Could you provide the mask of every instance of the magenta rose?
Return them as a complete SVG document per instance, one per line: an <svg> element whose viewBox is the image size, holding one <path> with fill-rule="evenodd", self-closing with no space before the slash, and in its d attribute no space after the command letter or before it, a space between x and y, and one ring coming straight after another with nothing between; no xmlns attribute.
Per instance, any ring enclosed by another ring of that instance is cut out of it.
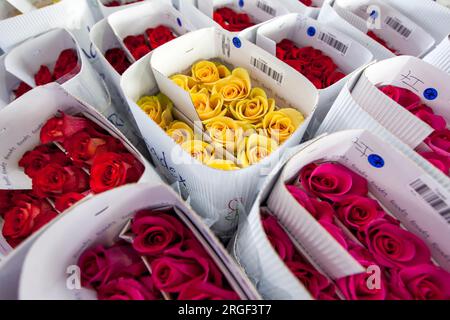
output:
<svg viewBox="0 0 450 320"><path fill-rule="evenodd" d="M385 300L387 295L387 289L386 280L382 272L380 275L381 277L378 288L375 283L368 278L374 273L370 272L365 272L363 273L349 276L336 280L336 284L347 301L348 300ZM363 260L359 260L359 262L363 267L367 268L370 266L375 266L376 263L369 261Z"/></svg>
<svg viewBox="0 0 450 320"><path fill-rule="evenodd" d="M185 226L174 216L164 213L158 213L145 210L137 213L134 218L131 227L135 237L133 241L133 248L142 255L153 256L158 255L175 245L183 241L187 234Z"/></svg>
<svg viewBox="0 0 450 320"><path fill-rule="evenodd" d="M438 154L446 157L450 157L450 130L446 129L442 130L434 131L430 136L426 138L425 142L432 150L433 151Z"/></svg>
<svg viewBox="0 0 450 320"><path fill-rule="evenodd" d="M348 248L348 243L346 235L343 232L340 228L331 222L325 221L319 221L319 222L322 226L339 244L346 249Z"/></svg>
<svg viewBox="0 0 450 320"><path fill-rule="evenodd" d="M294 255L295 251L294 245L293 243L287 234L279 224L276 218L268 214L262 221L263 227L268 238L273 247L283 261L291 261Z"/></svg>
<svg viewBox="0 0 450 320"><path fill-rule="evenodd" d="M192 282L181 291L179 295L177 300L240 300L239 296L233 291L229 290L223 288L210 283L198 280Z"/></svg>
<svg viewBox="0 0 450 320"><path fill-rule="evenodd" d="M332 222L335 212L331 205L326 202L317 200L309 196L302 190L296 186L291 186L287 185L286 188L302 207L304 207L317 221L322 220Z"/></svg>
<svg viewBox="0 0 450 320"><path fill-rule="evenodd" d="M383 217L385 213L376 200L365 197L359 196L348 196L335 203L337 215L342 223L347 227L357 232L364 231L368 224L369 224L373 221Z"/></svg>
<svg viewBox="0 0 450 320"><path fill-rule="evenodd" d="M309 264L297 261L286 262L286 265L295 276L308 290L311 295L314 299L319 299L322 293L325 295L322 297L327 297L332 298L334 291L334 285L324 276L315 269Z"/></svg>
<svg viewBox="0 0 450 320"><path fill-rule="evenodd" d="M127 276L136 277L140 276L146 272L146 268L141 259L131 247L127 244L117 244L112 247L107 249L102 246L98 246L85 251L80 257L78 261L78 265L81 271L81 277L82 285L88 287L90 286L95 288L103 285L111 279L121 276Z"/></svg>
<svg viewBox="0 0 450 320"><path fill-rule="evenodd" d="M445 174L447 175L449 174L450 166L450 158L446 156L444 156L434 152L425 152L421 153L418 153L433 165Z"/></svg>
<svg viewBox="0 0 450 320"><path fill-rule="evenodd" d="M211 259L206 252L196 240L185 240L181 246L172 248L166 251L164 256L151 261L152 277L155 287L159 290L171 293L180 293L191 281L198 281L209 282L218 286L223 286L223 275L216 265Z"/></svg>
<svg viewBox="0 0 450 320"><path fill-rule="evenodd" d="M148 287L144 284L151 282L150 277L146 280L140 281L136 279L130 278L120 278L112 280L99 288L97 294L99 300L160 300L159 294L154 292Z"/></svg>
<svg viewBox="0 0 450 320"><path fill-rule="evenodd" d="M308 166L300 172L301 184L306 191L319 197L320 198L333 201L338 201L345 196L352 195L357 195L366 196L368 192L368 185L367 180L343 166L336 163L325 163L317 166L313 171L310 170L314 167Z"/></svg>
<svg viewBox="0 0 450 320"><path fill-rule="evenodd" d="M393 100L405 108L409 110L414 108L420 105L421 103L420 97L411 91L407 89L390 85L385 86L380 88L380 89L384 94L388 96Z"/></svg>
<svg viewBox="0 0 450 320"><path fill-rule="evenodd" d="M432 112L428 111L422 108L414 111L413 110L413 114L420 119L426 123L430 126L435 130L444 130L446 127L446 121L442 116L436 115Z"/></svg>
<svg viewBox="0 0 450 320"><path fill-rule="evenodd" d="M390 288L391 294L389 298L396 300L450 300L450 274L441 268L430 264L425 264L401 269L396 269L391 271Z"/></svg>
<svg viewBox="0 0 450 320"><path fill-rule="evenodd" d="M429 263L431 258L430 251L424 242L419 238L410 232L383 219L381 219L371 223L367 228L365 242L369 250L373 255L378 264L390 268L401 268Z"/></svg>

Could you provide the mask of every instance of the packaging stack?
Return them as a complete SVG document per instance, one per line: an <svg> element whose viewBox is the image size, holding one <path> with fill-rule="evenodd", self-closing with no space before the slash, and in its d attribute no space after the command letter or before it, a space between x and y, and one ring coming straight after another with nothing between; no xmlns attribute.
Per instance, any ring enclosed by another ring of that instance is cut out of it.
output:
<svg viewBox="0 0 450 320"><path fill-rule="evenodd" d="M450 300L450 88L450 9L438 1L410 0L118 0L0 0L0 279L0 299L87 300Z"/></svg>

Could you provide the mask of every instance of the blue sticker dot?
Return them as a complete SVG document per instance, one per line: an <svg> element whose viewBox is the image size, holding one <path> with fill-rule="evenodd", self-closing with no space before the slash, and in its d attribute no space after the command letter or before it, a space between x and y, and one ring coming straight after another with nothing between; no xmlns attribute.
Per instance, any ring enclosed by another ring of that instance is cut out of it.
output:
<svg viewBox="0 0 450 320"><path fill-rule="evenodd" d="M376 19L378 16L378 12L374 10L370 13L370 17L373 19Z"/></svg>
<svg viewBox="0 0 450 320"><path fill-rule="evenodd" d="M308 28L307 31L308 36L312 37L316 34L316 30L315 28L311 26L311 27Z"/></svg>
<svg viewBox="0 0 450 320"><path fill-rule="evenodd" d="M380 168L384 167L385 163L384 159L380 156L376 154L371 154L373 155L369 155L368 160L371 165L376 168Z"/></svg>
<svg viewBox="0 0 450 320"><path fill-rule="evenodd" d="M242 44L240 39L238 37L234 37L233 39L233 43L236 48L241 48Z"/></svg>
<svg viewBox="0 0 450 320"><path fill-rule="evenodd" d="M177 22L180 27L182 26L182 22L180 18L177 18Z"/></svg>
<svg viewBox="0 0 450 320"><path fill-rule="evenodd" d="M244 0L239 0L238 5L241 7L245 6L244 5Z"/></svg>
<svg viewBox="0 0 450 320"><path fill-rule="evenodd" d="M434 88L428 88L424 91L423 96L428 100L435 100L438 96L438 91Z"/></svg>

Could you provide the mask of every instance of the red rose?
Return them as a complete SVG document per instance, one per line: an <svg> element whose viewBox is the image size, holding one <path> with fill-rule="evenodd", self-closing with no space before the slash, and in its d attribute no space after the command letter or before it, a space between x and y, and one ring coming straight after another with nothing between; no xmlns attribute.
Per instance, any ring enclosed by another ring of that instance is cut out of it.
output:
<svg viewBox="0 0 450 320"><path fill-rule="evenodd" d="M12 200L12 193L15 191L9 190L0 190L0 217L3 217L12 204L11 198Z"/></svg>
<svg viewBox="0 0 450 320"><path fill-rule="evenodd" d="M137 61L146 55L151 52L151 49L146 45L141 45L141 46L134 48L136 49L130 50L130 51L133 56Z"/></svg>
<svg viewBox="0 0 450 320"><path fill-rule="evenodd" d="M70 192L70 193L65 194L56 198L55 201L55 207L59 212L63 212L68 209L81 200L87 196L84 194L74 192Z"/></svg>
<svg viewBox="0 0 450 320"><path fill-rule="evenodd" d="M77 67L78 63L78 57L77 52L73 49L67 49L63 51L62 51L59 56L55 64L53 75L56 80L58 80L70 73Z"/></svg>
<svg viewBox="0 0 450 320"><path fill-rule="evenodd" d="M94 193L100 193L120 186L125 184L137 182L144 171L144 166L132 155L127 153L121 154L110 152L98 154L94 159L91 169L91 179L90 184L91 188Z"/></svg>
<svg viewBox="0 0 450 320"><path fill-rule="evenodd" d="M133 243L133 248L142 255L155 256L161 254L166 250L183 241L187 236L186 227L176 218L168 214L145 211L140 211L135 216L132 223L131 228L135 236Z"/></svg>
<svg viewBox="0 0 450 320"><path fill-rule="evenodd" d="M41 144L45 144L53 142L62 142L76 133L88 127L89 123L87 119L80 117L75 116L71 116L61 112L61 116L54 117L48 120L41 130L40 135Z"/></svg>
<svg viewBox="0 0 450 320"><path fill-rule="evenodd" d="M36 85L39 86L44 85L50 83L54 81L53 77L48 67L43 65L42 65L37 73L34 78L35 80Z"/></svg>
<svg viewBox="0 0 450 320"><path fill-rule="evenodd" d="M389 46L386 41L381 38L378 36L372 31L368 31L367 35L380 44L390 51L395 54L397 54L396 50L390 47Z"/></svg>
<svg viewBox="0 0 450 320"><path fill-rule="evenodd" d="M311 7L312 5L312 0L299 0L300 2L306 6Z"/></svg>
<svg viewBox="0 0 450 320"><path fill-rule="evenodd" d="M154 49L176 38L175 37L175 36L169 28L165 26L161 25L154 28L150 28L145 31L146 34L148 38L150 45L151 48Z"/></svg>
<svg viewBox="0 0 450 320"><path fill-rule="evenodd" d="M57 216L57 214L46 200L40 200L28 196L24 196L17 199L9 211L4 214L4 223L2 233L5 238L13 248L17 246L33 233L37 231L51 220Z"/></svg>
<svg viewBox="0 0 450 320"><path fill-rule="evenodd" d="M126 150L120 140L109 135L99 134L93 129L90 127L86 129L78 132L66 139L63 145L69 155L75 162L83 164L84 163L91 165L95 156L103 152L117 152L126 151Z"/></svg>
<svg viewBox="0 0 450 320"><path fill-rule="evenodd" d="M29 85L22 81L23 82L20 82L19 86L14 90L13 91L16 99L20 97L32 89Z"/></svg>
<svg viewBox="0 0 450 320"><path fill-rule="evenodd" d="M386 85L388 86L383 86L379 88L383 93L402 106L408 110L412 111L416 108L421 105L421 101L420 97L413 92L407 89L390 85Z"/></svg>
<svg viewBox="0 0 450 320"><path fill-rule="evenodd" d="M128 36L123 40L124 44L128 49L135 59L137 60L141 58L151 51L151 50L146 43L144 35L139 35L135 36Z"/></svg>
<svg viewBox="0 0 450 320"><path fill-rule="evenodd" d="M125 52L122 49L118 48L113 48L106 51L105 56L107 60L120 75L122 75L128 68L131 64L128 59Z"/></svg>
<svg viewBox="0 0 450 320"><path fill-rule="evenodd" d="M89 189L89 175L82 169L75 166L67 166L65 167L59 164L51 163L36 173L32 180L34 192L40 197L46 197L59 196L71 192L82 193Z"/></svg>
<svg viewBox="0 0 450 320"><path fill-rule="evenodd" d="M238 13L231 9L226 7L216 9L213 14L213 19L223 28L229 31L234 32L238 32L243 30L254 25L250 18L247 14L243 13Z"/></svg>
<svg viewBox="0 0 450 320"><path fill-rule="evenodd" d="M323 83L323 81L319 78L313 75L307 70L306 69L305 74L306 78L319 90L324 88Z"/></svg>
<svg viewBox="0 0 450 320"><path fill-rule="evenodd" d="M318 78L326 78L332 73L336 70L337 66L336 66L331 58L325 56L321 56L319 57L314 59L311 64L309 70L310 73L314 76Z"/></svg>
<svg viewBox="0 0 450 320"><path fill-rule="evenodd" d="M56 163L61 165L66 166L71 164L71 160L60 150L56 147L51 145L40 145L33 150L26 152L19 162L19 166L23 168L25 173L31 178L35 176L37 172L47 165L51 163Z"/></svg>
<svg viewBox="0 0 450 320"><path fill-rule="evenodd" d="M348 169L344 166L337 163L324 163L320 165L311 164L303 168L300 173L300 182L304 189L306 191L323 199L334 201L338 201L345 196L354 195L366 196L368 192L368 184L366 179Z"/></svg>
<svg viewBox="0 0 450 320"><path fill-rule="evenodd" d="M336 83L342 79L346 77L346 75L345 74L341 72L336 71L332 73L327 77L326 76L325 83L325 87L328 87Z"/></svg>
<svg viewBox="0 0 450 320"><path fill-rule="evenodd" d="M422 264L426 264L430 262L430 251L424 242L419 238L410 232L405 230L400 227L382 219L373 222L367 227L365 243L379 265L391 268L402 268Z"/></svg>

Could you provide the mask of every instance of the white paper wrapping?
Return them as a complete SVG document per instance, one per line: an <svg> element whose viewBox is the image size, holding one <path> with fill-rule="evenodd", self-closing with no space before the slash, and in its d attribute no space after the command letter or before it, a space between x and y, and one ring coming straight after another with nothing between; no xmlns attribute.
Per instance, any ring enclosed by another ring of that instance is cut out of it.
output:
<svg viewBox="0 0 450 320"><path fill-rule="evenodd" d="M181 219L194 226L193 231L216 262L234 290L239 294L242 299L259 299L259 295L241 270L208 228L197 216L169 187L161 185L155 186L143 184L122 187L102 194L83 202L66 213L64 217L50 227L44 235L38 239L29 252L25 261L20 281L19 298L26 300L30 299L49 300L55 299L62 300L68 299L85 300L95 299L95 291L85 288L72 290L65 286L69 275L65 272L69 266L76 265L78 259L84 250L98 244L111 245L117 238L120 232L136 211L147 208L169 207L175 207L179 210ZM66 232L78 225L76 232ZM125 202L120 200L125 196L129 201Z"/></svg>
<svg viewBox="0 0 450 320"><path fill-rule="evenodd" d="M448 73L450 73L450 35L443 39L441 43L432 51L427 55L425 56L423 60L431 64Z"/></svg>

